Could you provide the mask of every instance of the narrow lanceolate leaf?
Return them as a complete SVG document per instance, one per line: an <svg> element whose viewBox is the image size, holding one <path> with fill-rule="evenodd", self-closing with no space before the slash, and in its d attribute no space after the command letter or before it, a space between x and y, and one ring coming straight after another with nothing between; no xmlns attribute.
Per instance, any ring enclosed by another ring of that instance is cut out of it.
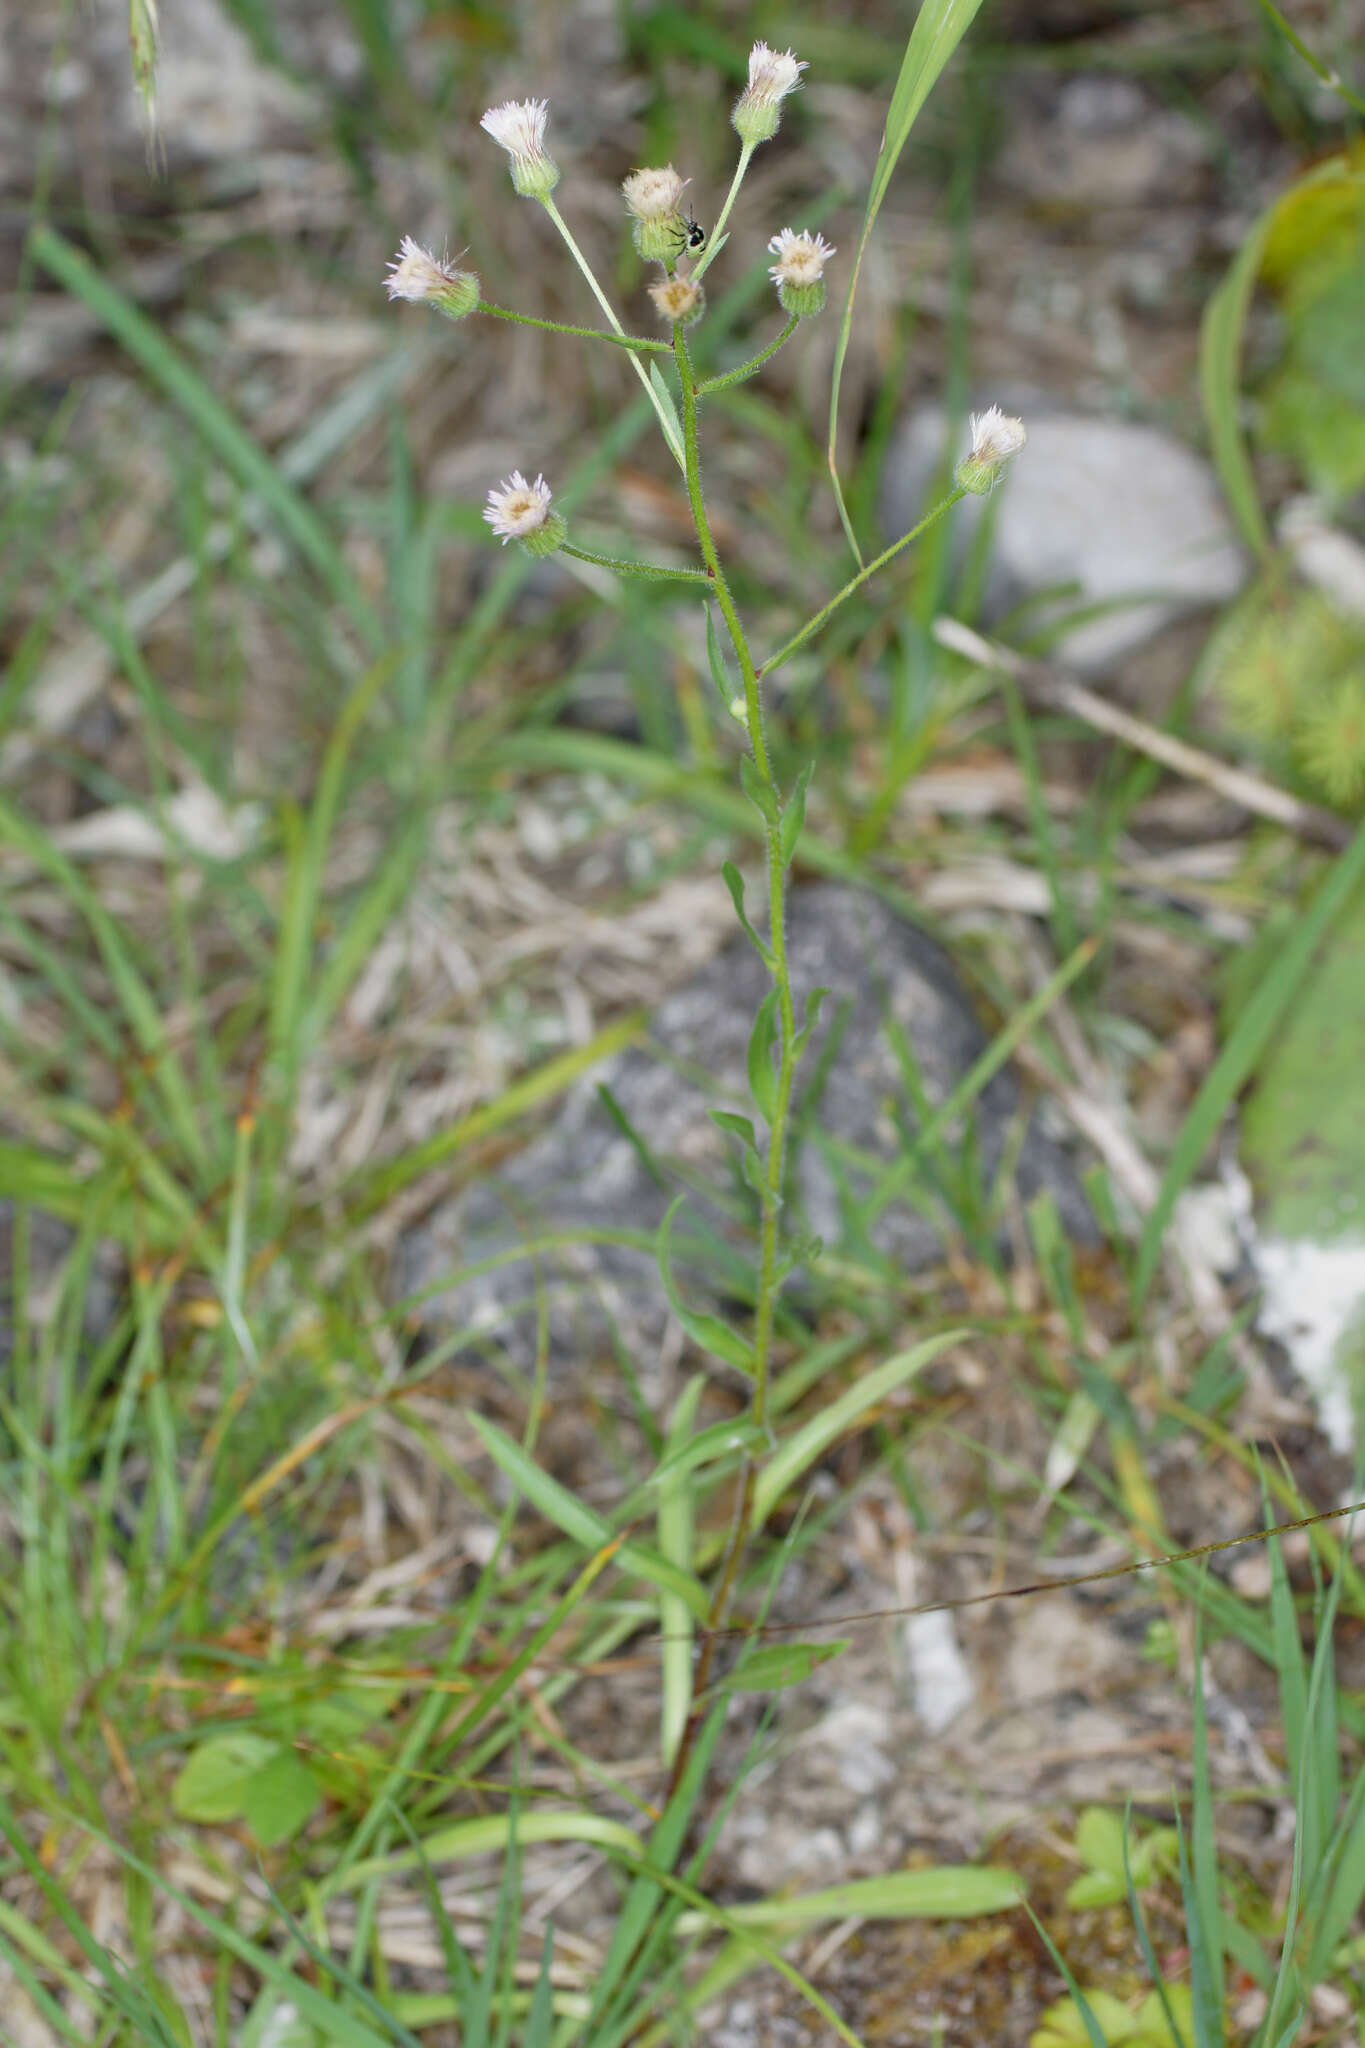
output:
<svg viewBox="0 0 1365 2048"><path fill-rule="evenodd" d="M745 908L743 879L739 870L733 862L727 860L722 866L722 875L740 923L746 935L771 971L776 967L771 950L752 925Z"/></svg>
<svg viewBox="0 0 1365 2048"><path fill-rule="evenodd" d="M745 794L768 826L779 827L780 815L777 795L765 778L751 755L745 754L740 757L740 778Z"/></svg>
<svg viewBox="0 0 1365 2048"><path fill-rule="evenodd" d="M807 794L815 764L811 762L801 769L797 776L792 794L782 814L780 829L780 846L784 865L790 864L796 850L804 826Z"/></svg>
<svg viewBox="0 0 1365 2048"><path fill-rule="evenodd" d="M711 676L723 704L728 712L733 701L735 692L726 670L725 659L716 629L713 604L707 603L703 605L708 662Z"/></svg>
<svg viewBox="0 0 1365 2048"><path fill-rule="evenodd" d="M673 1220L685 1197L680 1195L672 1204L660 1227L658 1243L658 1260L662 1281L673 1312L683 1329L699 1347L746 1374L753 1373L752 1348L721 1318L689 1309L682 1299L672 1272L669 1245Z"/></svg>
<svg viewBox="0 0 1365 2048"><path fill-rule="evenodd" d="M757 1013L748 1046L747 1063L748 1080L752 1096L765 1121L771 1123L776 1108L777 1094L777 1079L772 1056L777 1036L777 1013L778 991L774 988L764 999Z"/></svg>

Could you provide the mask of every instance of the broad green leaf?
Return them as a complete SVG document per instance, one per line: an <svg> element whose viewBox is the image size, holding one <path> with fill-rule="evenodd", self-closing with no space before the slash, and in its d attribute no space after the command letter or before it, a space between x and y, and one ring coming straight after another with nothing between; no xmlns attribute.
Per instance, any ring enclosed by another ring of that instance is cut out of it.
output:
<svg viewBox="0 0 1365 2048"><path fill-rule="evenodd" d="M205 1823L222 1822L242 1816L248 1786L267 1764L282 1753L280 1743L249 1729L226 1731L210 1738L196 1748L178 1775L172 1788L172 1803L176 1812L189 1820Z"/></svg>
<svg viewBox="0 0 1365 2048"><path fill-rule="evenodd" d="M243 1786L241 1810L243 1818L260 1843L271 1848L299 1834L320 1801L323 1789L311 1766L291 1749L280 1748Z"/></svg>

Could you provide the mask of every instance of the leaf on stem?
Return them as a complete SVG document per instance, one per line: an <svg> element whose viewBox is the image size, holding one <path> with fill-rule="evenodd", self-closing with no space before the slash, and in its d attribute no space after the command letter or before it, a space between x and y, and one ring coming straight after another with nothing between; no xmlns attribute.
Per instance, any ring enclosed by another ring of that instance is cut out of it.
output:
<svg viewBox="0 0 1365 2048"><path fill-rule="evenodd" d="M770 948L759 936L749 920L744 905L744 885L742 876L733 862L727 860L722 866L722 874L742 928L771 972L775 970L775 960Z"/></svg>
<svg viewBox="0 0 1365 2048"><path fill-rule="evenodd" d="M747 1065L749 1086L754 1100L765 1121L771 1124L777 1104L777 1080L772 1061L772 1052L777 1039L777 1013L778 991L774 988L764 999L757 1013L748 1044Z"/></svg>
<svg viewBox="0 0 1365 2048"><path fill-rule="evenodd" d="M780 819L780 843L783 866L789 865L794 855L804 824L807 793L816 763L810 762L798 774L792 794Z"/></svg>
<svg viewBox="0 0 1365 2048"><path fill-rule="evenodd" d="M747 1375L754 1373L752 1348L718 1316L689 1310L683 1302L672 1271L670 1257L670 1236L674 1218L686 1197L679 1195L670 1207L659 1229L657 1255L661 1277L670 1306L687 1335L701 1348Z"/></svg>
<svg viewBox="0 0 1365 2048"><path fill-rule="evenodd" d="M740 778L745 794L770 828L780 829L781 816L777 794L764 777L750 754L743 754L740 759Z"/></svg>

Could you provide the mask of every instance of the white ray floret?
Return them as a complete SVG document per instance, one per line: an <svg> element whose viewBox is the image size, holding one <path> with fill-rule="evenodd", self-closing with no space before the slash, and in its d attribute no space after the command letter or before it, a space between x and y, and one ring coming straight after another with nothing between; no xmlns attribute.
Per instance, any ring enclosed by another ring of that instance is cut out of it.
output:
<svg viewBox="0 0 1365 2048"><path fill-rule="evenodd" d="M523 539L545 526L550 514L552 491L541 474L531 484L518 469L507 479L490 490L482 516L505 545L511 539Z"/></svg>

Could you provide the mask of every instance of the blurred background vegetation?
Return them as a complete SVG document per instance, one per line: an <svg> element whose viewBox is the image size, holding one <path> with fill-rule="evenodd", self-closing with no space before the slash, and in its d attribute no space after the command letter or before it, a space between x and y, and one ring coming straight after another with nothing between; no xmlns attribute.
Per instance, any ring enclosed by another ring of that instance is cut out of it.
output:
<svg viewBox="0 0 1365 2048"><path fill-rule="evenodd" d="M491 546L479 507L497 477L545 471L584 546L690 560L686 499L625 361L542 333L387 306L382 277L402 234L467 254L491 299L549 319L592 320L579 277L476 123L495 100L545 95L565 212L634 329L653 331L618 184L639 163L675 162L705 223L730 180L729 110L756 37L807 59L806 84L747 181L698 343L714 368L743 360L771 331L766 239L782 224L818 227L850 262L913 9L897 0L786 9L727 0L162 0L160 14L102 4L26 8L0 51L0 474L0 1279L0 1542L0 2030L17 2043L487 2040L962 2041L1090 2040L1058 1959L1013 1902L1022 1883L1114 2041L1238 2038L1350 2040L1360 2010L1360 1582L1330 1529L1270 1571L1048 1598L1048 1626L992 1622L963 1640L983 1700L968 1757L932 1746L878 1629L831 1669L844 1749L887 1747L914 1814L872 1848L837 1832L859 1801L785 1692L821 1660L764 1666L712 1734L752 1849L711 1851L732 1811L696 1783L673 1805L658 1757L658 1597L585 1567L660 1462L683 1368L603 1356L567 1378L488 1363L401 1298L405 1234L505 1155L733 931L718 864L754 850L694 605ZM1216 1186L1246 1087L1246 1184L1277 1243L1337 1242L1359 1187L1360 799L1365 790L1365 251L1357 0L990 0L913 130L864 261L837 422L840 477L865 551L912 519L969 405L1146 426L1208 458L1242 565L1235 594L1185 609L1090 677L1103 698L1198 756L1177 776L1055 697L1070 631L1123 607L1065 567L1030 587L993 584L993 515L901 559L777 685L773 738L784 779L817 760L803 870L867 889L945 939L991 1032L1076 969L1019 1058L1067 1138L1082 1134L1101 1243L1077 1251L1044 1208L1001 1256L997 1214L962 1159L933 1159L948 1251L929 1276L839 1263L785 1329L783 1417L817 1415L891 1347L967 1326L913 1403L879 1405L744 1585L791 1620L997 1588L1054 1553L1097 1566L1219 1538L1341 1499L1353 1458L1252 1330L1259 1276L1241 1248L1205 1257L1185 1193ZM761 377L715 399L706 457L712 516L741 601L780 642L851 567L828 478L829 392L844 269L830 307ZM1103 1728L1061 1703L1033 1728L1034 1773L995 1780L1015 1680L1061 1656L1075 1623L1075 1682L1110 1703ZM783 1849L834 1828L827 1879L887 1881L784 1919L765 1893L802 1879ZM1015 685L933 632L948 614L1037 663ZM1155 1948L1135 1937L1114 1817L1131 1791L1145 1803L1132 1848ZM1176 2008L1151 1989L1217 1947L1220 1993ZM1193 1787L1194 1879L1171 1838L1173 1790ZM824 2018L775 1968L779 1949L830 1999ZM701 1537L724 1521L723 1463L697 1505ZM1218 776L1230 766L1278 793L1267 812ZM497 1466L473 1409L525 1453ZM917 472L914 421L944 422Z"/></svg>

